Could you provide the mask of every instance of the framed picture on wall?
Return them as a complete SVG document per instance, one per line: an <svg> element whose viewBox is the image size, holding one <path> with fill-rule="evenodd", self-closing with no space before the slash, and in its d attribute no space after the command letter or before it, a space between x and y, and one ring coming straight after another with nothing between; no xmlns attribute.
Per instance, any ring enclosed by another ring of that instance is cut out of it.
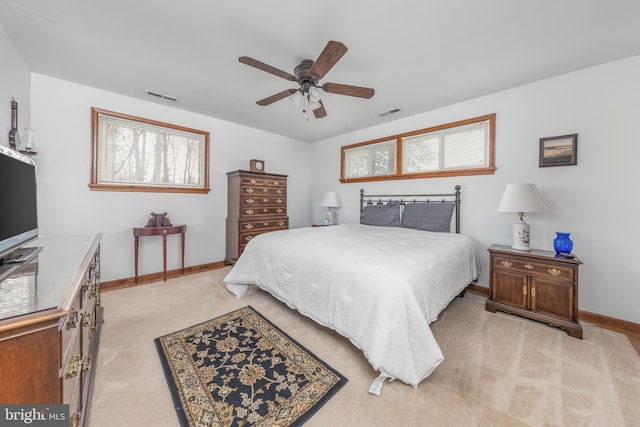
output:
<svg viewBox="0 0 640 427"><path fill-rule="evenodd" d="M577 134L570 134L561 136L542 138L540 140L539 167L562 166L577 165Z"/></svg>

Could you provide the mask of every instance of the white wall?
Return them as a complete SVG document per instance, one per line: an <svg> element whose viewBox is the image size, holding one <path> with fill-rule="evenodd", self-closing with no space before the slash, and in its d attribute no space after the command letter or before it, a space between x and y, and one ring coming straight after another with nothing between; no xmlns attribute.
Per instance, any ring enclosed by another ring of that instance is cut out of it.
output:
<svg viewBox="0 0 640 427"><path fill-rule="evenodd" d="M30 127L30 77L28 67L8 37L4 30L0 25L0 56L2 59L2 65L0 68L0 143L7 147L9 146L8 139L8 134L11 128L11 98L13 97L18 104L18 132L22 133L26 127Z"/></svg>
<svg viewBox="0 0 640 427"><path fill-rule="evenodd" d="M174 224L187 224L185 265L189 266L224 260L225 255L225 221L227 210L227 189L226 172L239 169L248 169L250 158L265 159L267 172L288 174L288 212L292 228L308 225L308 201L310 150L309 144L232 123L158 104L139 100L37 74L32 74L32 121L37 129L40 148L37 156L40 234L45 235L103 232L101 261L103 281L132 277L134 273L134 252L132 227L144 226L150 212L167 212ZM190 194L89 191L91 155L91 119L90 110L91 106L210 132L210 177L211 191L208 195ZM140 274L162 271L162 246L160 237L140 238ZM168 240L168 269L180 267L179 235L173 235Z"/></svg>
<svg viewBox="0 0 640 427"><path fill-rule="evenodd" d="M640 116L640 56L627 59L541 81L364 130L313 143L312 148L310 211L315 222L321 217L320 199L326 190L337 190L343 206L337 211L340 222L358 222L358 190L363 187L368 192L417 193L453 191L455 184L462 184L462 232L476 239L481 254L482 274L478 283L488 287L488 248L492 243L510 244L512 224L517 219L515 214L495 213L506 184L521 182L535 182L550 208L550 213L527 215L527 221L531 226L531 247L551 250L555 231L571 232L575 252L584 263L580 268L579 306L582 310L640 323L640 304L638 232L632 224L640 212L640 204L635 187L639 181L640 143L638 139L638 124ZM340 146L497 112L496 159L496 175L393 181L379 183L339 184ZM538 168L539 138L578 133L578 166Z"/></svg>

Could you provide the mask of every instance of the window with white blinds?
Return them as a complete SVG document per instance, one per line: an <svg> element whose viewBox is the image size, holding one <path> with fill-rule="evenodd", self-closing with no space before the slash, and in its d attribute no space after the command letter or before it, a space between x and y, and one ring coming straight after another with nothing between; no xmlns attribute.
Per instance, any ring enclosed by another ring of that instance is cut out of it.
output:
<svg viewBox="0 0 640 427"><path fill-rule="evenodd" d="M345 174L348 178L374 176L382 176L395 174L396 164L395 158L396 148L396 140L390 140L345 150L345 155L346 169Z"/></svg>
<svg viewBox="0 0 640 427"><path fill-rule="evenodd" d="M93 147L92 180L90 187L95 190L177 192L209 192L208 158L209 148L209 133L202 131L106 111L93 108L92 113L93 135Z"/></svg>
<svg viewBox="0 0 640 427"><path fill-rule="evenodd" d="M496 168L494 163L495 131L495 114L492 114L438 126L342 147L342 159L341 182L367 181L380 180L487 174L493 174Z"/></svg>
<svg viewBox="0 0 640 427"><path fill-rule="evenodd" d="M402 137L403 149L403 173L417 173L427 171L461 169L483 167L489 166L489 120L475 124L455 127L443 130L410 136Z"/></svg>

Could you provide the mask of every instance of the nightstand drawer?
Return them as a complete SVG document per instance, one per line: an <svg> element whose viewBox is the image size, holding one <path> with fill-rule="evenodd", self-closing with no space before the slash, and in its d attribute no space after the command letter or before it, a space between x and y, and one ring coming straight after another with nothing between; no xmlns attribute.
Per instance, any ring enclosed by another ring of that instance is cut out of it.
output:
<svg viewBox="0 0 640 427"><path fill-rule="evenodd" d="M533 275L552 278L569 280L573 281L575 278L575 268L556 264L552 262L539 262L528 260L516 259L509 257L493 256L493 267L505 269L525 273L529 275Z"/></svg>

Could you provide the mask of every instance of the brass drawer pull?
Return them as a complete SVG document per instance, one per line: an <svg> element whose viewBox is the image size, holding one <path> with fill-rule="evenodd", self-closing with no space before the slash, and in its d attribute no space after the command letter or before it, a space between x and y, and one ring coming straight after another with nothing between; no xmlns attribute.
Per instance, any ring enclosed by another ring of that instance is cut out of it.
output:
<svg viewBox="0 0 640 427"><path fill-rule="evenodd" d="M251 240L253 237L254 236L246 236L245 238L245 242L246 240L247 242Z"/></svg>
<svg viewBox="0 0 640 427"><path fill-rule="evenodd" d="M263 188L263 192L265 192L265 193L269 191L268 188Z"/></svg>
<svg viewBox="0 0 640 427"><path fill-rule="evenodd" d="M266 227L270 226L269 225L269 222L265 222L262 224Z"/></svg>
<svg viewBox="0 0 640 427"><path fill-rule="evenodd" d="M535 287L534 286L531 290L531 294L532 298L535 298L535 293L536 295L535 291Z"/></svg>
<svg viewBox="0 0 640 427"><path fill-rule="evenodd" d="M524 267L529 270L532 270L534 267L532 265L528 264L527 263Z"/></svg>
<svg viewBox="0 0 640 427"><path fill-rule="evenodd" d="M501 264L505 267L511 267L512 265L512 263L508 261L502 261Z"/></svg>
<svg viewBox="0 0 640 427"><path fill-rule="evenodd" d="M71 415L70 420L70 427L79 427L80 423L80 414L77 412L75 412Z"/></svg>
<svg viewBox="0 0 640 427"><path fill-rule="evenodd" d="M275 211L278 213L282 213L283 211L283 209L279 208Z"/></svg>
<svg viewBox="0 0 640 427"><path fill-rule="evenodd" d="M284 221L279 221L278 224L279 226L283 226L285 224Z"/></svg>
<svg viewBox="0 0 640 427"><path fill-rule="evenodd" d="M256 179L251 179L250 182L252 184L256 184L257 183Z"/></svg>
<svg viewBox="0 0 640 427"><path fill-rule="evenodd" d="M557 277L561 275L561 271L554 268L547 270L549 274L555 277Z"/></svg>
<svg viewBox="0 0 640 427"><path fill-rule="evenodd" d="M276 202L278 204L282 204L283 202L283 200L281 199L277 199Z"/></svg>
<svg viewBox="0 0 640 427"><path fill-rule="evenodd" d="M254 210L252 209L248 209L247 211L246 209L246 214L248 215L252 215L254 212Z"/></svg>
<svg viewBox="0 0 640 427"><path fill-rule="evenodd" d="M253 228L253 224L245 224L245 228L247 229L251 229Z"/></svg>
<svg viewBox="0 0 640 427"><path fill-rule="evenodd" d="M246 203L249 204L253 204L255 202L254 199L246 199Z"/></svg>
<svg viewBox="0 0 640 427"><path fill-rule="evenodd" d="M273 184L277 186L281 184L280 183L279 181L274 181Z"/></svg>
<svg viewBox="0 0 640 427"><path fill-rule="evenodd" d="M82 323L83 327L89 327L91 323L91 312L87 311L85 311L82 317Z"/></svg>
<svg viewBox="0 0 640 427"><path fill-rule="evenodd" d="M265 213L268 212L268 208L263 208L263 212Z"/></svg>
<svg viewBox="0 0 640 427"><path fill-rule="evenodd" d="M254 191L254 189L252 188L247 188L246 191L248 193L253 193Z"/></svg>
<svg viewBox="0 0 640 427"><path fill-rule="evenodd" d="M283 190L279 189L275 192L278 194L282 194L283 192Z"/></svg>
<svg viewBox="0 0 640 427"><path fill-rule="evenodd" d="M82 372L86 373L87 372L91 369L91 355L87 355L84 359L82 365Z"/></svg>
<svg viewBox="0 0 640 427"><path fill-rule="evenodd" d="M522 290L524 296L528 295L527 294L527 286L525 285L523 285Z"/></svg>
<svg viewBox="0 0 640 427"><path fill-rule="evenodd" d="M268 201L268 199L264 198L266 199L262 199L263 204L264 203L267 203Z"/></svg>
<svg viewBox="0 0 640 427"><path fill-rule="evenodd" d="M74 353L76 354L73 354L70 360L65 377L68 379L72 378L78 375L80 371L81 367L81 355L78 353Z"/></svg>
<svg viewBox="0 0 640 427"><path fill-rule="evenodd" d="M66 326L67 331L69 329L75 328L78 326L79 314L77 310L73 310L75 311L70 312L65 326Z"/></svg>

